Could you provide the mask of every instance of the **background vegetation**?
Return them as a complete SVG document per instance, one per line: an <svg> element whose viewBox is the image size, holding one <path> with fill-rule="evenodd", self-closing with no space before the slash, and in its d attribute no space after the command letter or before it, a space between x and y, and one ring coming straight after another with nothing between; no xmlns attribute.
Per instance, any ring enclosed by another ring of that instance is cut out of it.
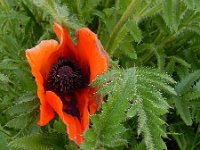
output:
<svg viewBox="0 0 200 150"><path fill-rule="evenodd" d="M164 149L175 150L200 150L200 35L200 0L0 0L0 105L0 150L7 150L23 149L28 150L50 149L61 150L67 149L74 150L79 148L73 142L69 141L63 124L59 119L55 119L48 125L44 127L39 127L36 123L38 119L39 111L39 102L36 92L36 86L25 57L25 50L34 46L44 39L55 39L56 37L51 25L54 19L73 29L76 29L83 26L87 26L98 35L105 49L110 54L110 68L108 72L96 80L93 84L97 85L110 81L101 88L99 92L106 95L105 101L101 110L95 115L91 116L91 127L85 134L86 139L79 149L85 150L113 150L131 149L134 150L160 150ZM71 30L73 36L75 31Z"/></svg>

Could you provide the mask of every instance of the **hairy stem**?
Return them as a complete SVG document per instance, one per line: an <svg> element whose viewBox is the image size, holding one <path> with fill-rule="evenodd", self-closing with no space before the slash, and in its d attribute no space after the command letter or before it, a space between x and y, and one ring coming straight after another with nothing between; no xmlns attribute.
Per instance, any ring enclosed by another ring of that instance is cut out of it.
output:
<svg viewBox="0 0 200 150"><path fill-rule="evenodd" d="M78 30L79 27L69 23L70 22L64 21L63 20L61 21L64 26L69 29Z"/></svg>
<svg viewBox="0 0 200 150"><path fill-rule="evenodd" d="M111 35L109 40L106 45L106 51L107 49L108 53L112 53L111 49L112 47L112 45L117 37L120 31L124 25L127 21L128 19L132 14L133 8L134 8L136 4L139 0L132 0L131 2L121 17L114 29Z"/></svg>
<svg viewBox="0 0 200 150"><path fill-rule="evenodd" d="M7 136L11 136L9 132L5 130L0 126L0 132L1 132L7 135Z"/></svg>
<svg viewBox="0 0 200 150"><path fill-rule="evenodd" d="M105 0L104 5L105 8L107 8L109 4L110 0Z"/></svg>
<svg viewBox="0 0 200 150"><path fill-rule="evenodd" d="M79 19L82 23L84 22L82 17L81 8L81 4L80 0L76 0L76 3L77 15Z"/></svg>

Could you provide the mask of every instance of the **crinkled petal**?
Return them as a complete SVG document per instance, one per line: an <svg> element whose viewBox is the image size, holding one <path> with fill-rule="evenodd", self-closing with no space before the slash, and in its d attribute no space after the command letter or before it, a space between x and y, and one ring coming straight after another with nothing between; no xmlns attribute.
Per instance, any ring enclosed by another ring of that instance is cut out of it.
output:
<svg viewBox="0 0 200 150"><path fill-rule="evenodd" d="M42 76L41 78L41 74L38 73L38 74L37 78L35 78L37 86L37 90L38 96L39 98L41 103L40 108L40 120L38 121L38 125L43 126L49 123L50 120L54 118L54 112L53 110L47 102L45 97L45 93L43 85L41 81L43 81Z"/></svg>
<svg viewBox="0 0 200 150"><path fill-rule="evenodd" d="M77 102L78 100L78 105L77 105L80 112L80 115L81 123L83 131L87 130L89 126L89 111L91 115L95 113L96 111L100 109L103 98L103 96L96 93L97 88L95 87L90 87L88 88L83 89L85 90L80 91L76 94Z"/></svg>
<svg viewBox="0 0 200 150"><path fill-rule="evenodd" d="M88 99L87 89L84 89L84 90L76 94L76 96L78 104L77 106L79 110L80 114L81 123L83 131L86 131L84 130L88 129L89 125L89 118L88 105L89 97Z"/></svg>
<svg viewBox="0 0 200 150"><path fill-rule="evenodd" d="M46 75L52 63L50 59L49 61L49 57L57 50L58 46L58 45L57 41L53 40L45 40L47 41L43 41L35 47L34 47L30 49L26 50L26 56L31 68L33 76L35 77L35 79L37 86L37 92L41 103L40 108L40 119L38 122L38 124L42 126L47 124L54 116L54 111L46 101L45 98L45 91L43 86Z"/></svg>
<svg viewBox="0 0 200 150"><path fill-rule="evenodd" d="M49 121L53 119L54 117L54 111L53 110L48 103L44 102L46 103L41 104L40 107L40 120L38 121L38 125L43 126L49 123Z"/></svg>
<svg viewBox="0 0 200 150"><path fill-rule="evenodd" d="M87 96L88 102L88 106L90 114L93 115L96 111L100 109L102 104L103 99L103 95L99 94L96 93L98 89L97 87L92 87L90 86L85 94Z"/></svg>
<svg viewBox="0 0 200 150"><path fill-rule="evenodd" d="M67 127L67 131L69 135L69 138L74 141L79 145L83 142L82 132L82 128L80 123L76 116L74 117L64 112L63 111L63 106L62 102L58 96L53 92L49 91L47 91L46 94L46 99L49 104L54 110L58 115Z"/></svg>
<svg viewBox="0 0 200 150"><path fill-rule="evenodd" d="M87 67L89 66L90 68L90 82L93 82L96 78L99 75L107 71L108 67L108 55L103 48L95 33L94 33L87 28L82 28L77 31L78 44L77 45L78 51L79 61L82 66L80 67L85 68L82 70L86 70L88 69ZM88 66L86 65L88 64Z"/></svg>
<svg viewBox="0 0 200 150"><path fill-rule="evenodd" d="M46 78L47 72L48 74L50 67L51 69L52 64L54 64L57 59L57 57L53 57L53 54L57 51L59 46L57 41L53 40L44 40L35 47L26 50L26 56L31 67L32 73L35 77L36 78L38 78L39 74L41 74L43 79ZM42 80L41 82L43 82Z"/></svg>
<svg viewBox="0 0 200 150"><path fill-rule="evenodd" d="M60 42L59 50L60 54L61 55L65 57L66 58L76 59L77 62L77 51L75 46L73 42L67 29L66 29L58 23L54 21L54 30Z"/></svg>
<svg viewBox="0 0 200 150"><path fill-rule="evenodd" d="M69 138L77 143L77 145L79 145L84 141L83 134L82 136L83 132L82 127L77 117L74 117L66 113L64 113L64 118L67 123L68 123L67 129L68 135L69 133Z"/></svg>
<svg viewBox="0 0 200 150"><path fill-rule="evenodd" d="M92 116L95 112L96 114L96 111L100 109L102 104L103 98L103 96L101 95L92 95L91 93L90 99L88 104L89 106L90 113Z"/></svg>

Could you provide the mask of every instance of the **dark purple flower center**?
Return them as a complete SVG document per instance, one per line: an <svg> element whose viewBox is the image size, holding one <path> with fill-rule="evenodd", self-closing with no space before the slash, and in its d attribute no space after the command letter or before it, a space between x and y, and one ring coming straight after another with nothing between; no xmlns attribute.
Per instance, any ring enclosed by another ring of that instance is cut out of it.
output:
<svg viewBox="0 0 200 150"><path fill-rule="evenodd" d="M75 95L75 93L76 91L85 87L89 84L89 75L84 75L81 69L77 63L73 60L69 59L66 59L62 57L60 57L57 62L57 63L53 65L48 74L47 77L45 84L45 90L53 91L54 92L59 96L63 103L63 105L68 106L63 110L67 113L77 117L80 119L80 114L78 109L77 108L77 101ZM69 98L70 96L70 100L66 100L64 97L67 95Z"/></svg>
<svg viewBox="0 0 200 150"><path fill-rule="evenodd" d="M71 100L69 101L67 100L63 97L61 97L61 101L63 102L64 107L67 106L67 108L63 108L63 112L64 111L67 113L73 115L71 116L76 116L80 121L80 113L76 105L77 103L77 101L74 95L71 95Z"/></svg>
<svg viewBox="0 0 200 150"><path fill-rule="evenodd" d="M59 95L68 95L75 92L80 89L83 88L88 85L88 77L84 76L83 72L82 71L76 62L70 59L65 59L62 57L60 57L57 63L53 65L49 72L47 76L46 87L47 90L50 90L54 92Z"/></svg>

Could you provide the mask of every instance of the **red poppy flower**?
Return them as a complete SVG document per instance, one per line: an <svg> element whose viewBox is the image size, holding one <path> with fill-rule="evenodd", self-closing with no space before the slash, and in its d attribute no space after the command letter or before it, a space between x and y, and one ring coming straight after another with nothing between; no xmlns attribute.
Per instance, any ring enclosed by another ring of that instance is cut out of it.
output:
<svg viewBox="0 0 200 150"><path fill-rule="evenodd" d="M53 119L56 112L66 126L70 139L74 141L79 145L83 142L84 139L82 134L89 126L89 113L94 114L101 104L103 96L94 94L97 88L88 85L95 80L97 76L105 72L108 68L108 57L96 35L87 28L81 28L76 32L77 40L77 44L74 44L68 31L56 22L54 22L54 30L61 44L54 40L45 40L38 44L36 47L26 50L26 56L31 67L32 73L35 78L37 86L37 92L41 103L40 108L40 119L38 123L41 127L49 123L49 121Z"/></svg>

